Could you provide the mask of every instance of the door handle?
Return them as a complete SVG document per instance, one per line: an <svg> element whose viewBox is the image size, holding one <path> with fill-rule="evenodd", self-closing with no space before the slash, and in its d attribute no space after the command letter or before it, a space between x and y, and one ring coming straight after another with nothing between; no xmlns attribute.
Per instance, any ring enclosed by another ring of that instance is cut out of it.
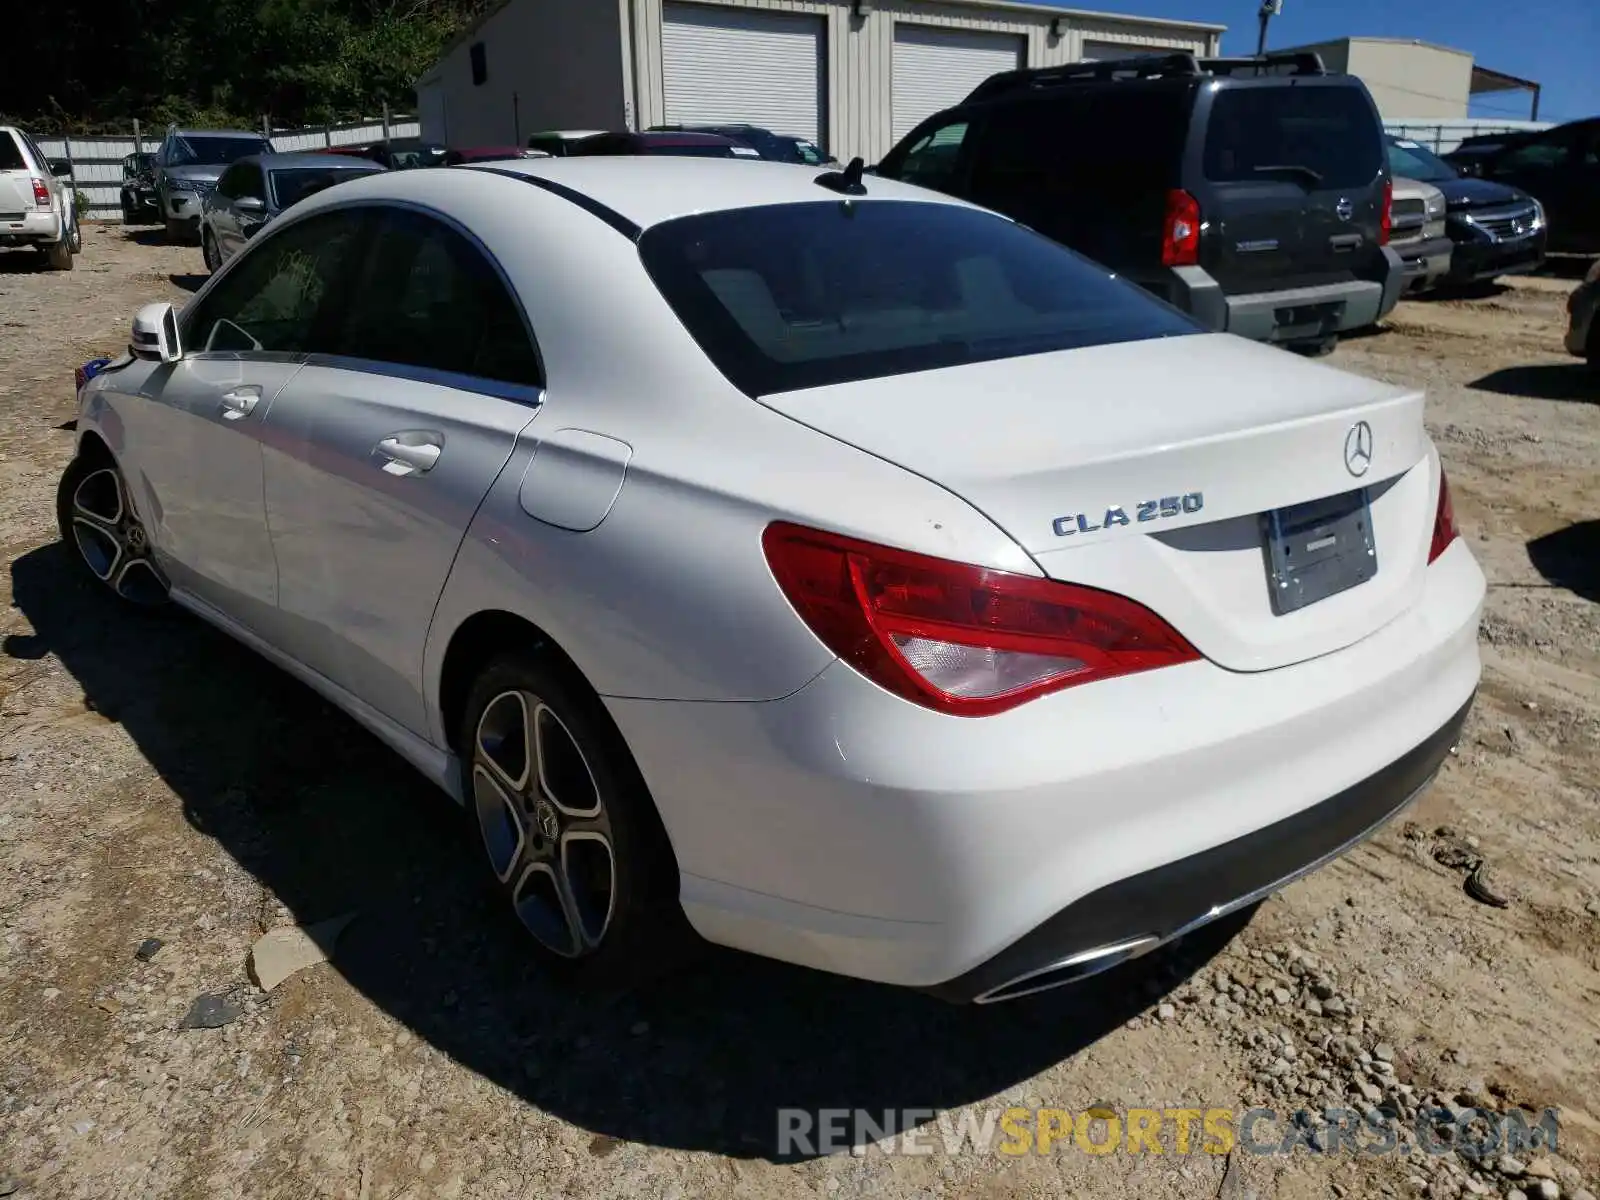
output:
<svg viewBox="0 0 1600 1200"><path fill-rule="evenodd" d="M261 389L254 385L244 385L221 396L221 415L226 420L239 420L249 415L257 405L261 397Z"/></svg>
<svg viewBox="0 0 1600 1200"><path fill-rule="evenodd" d="M1358 248L1364 243L1364 235L1357 233L1337 235L1329 237L1329 247L1336 252L1340 252Z"/></svg>
<svg viewBox="0 0 1600 1200"><path fill-rule="evenodd" d="M404 475L424 473L432 469L442 454L442 446L436 442L424 441L411 444L400 441L398 435L382 439L375 448L375 454L386 460L382 469L389 474Z"/></svg>

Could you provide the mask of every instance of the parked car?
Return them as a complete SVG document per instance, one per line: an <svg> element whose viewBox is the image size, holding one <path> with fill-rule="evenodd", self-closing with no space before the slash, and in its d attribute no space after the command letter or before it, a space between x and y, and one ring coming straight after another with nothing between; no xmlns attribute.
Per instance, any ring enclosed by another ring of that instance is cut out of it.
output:
<svg viewBox="0 0 1600 1200"><path fill-rule="evenodd" d="M601 130L549 130L533 133L527 140L528 148L542 151L554 157L563 157L570 154L572 146L576 143L605 132Z"/></svg>
<svg viewBox="0 0 1600 1200"><path fill-rule="evenodd" d="M1600 255L1600 116L1520 136L1473 158L1470 168L1477 177L1521 190L1539 201L1548 217L1549 250L1557 252Z"/></svg>
<svg viewBox="0 0 1600 1200"><path fill-rule="evenodd" d="M399 170L444 165L450 149L443 144L414 137L382 140L356 149L355 153L390 170Z"/></svg>
<svg viewBox="0 0 1600 1200"><path fill-rule="evenodd" d="M452 149L446 154L445 165L456 165L512 159L520 159L552 157L547 152L511 146L504 147L472 147L460 149Z"/></svg>
<svg viewBox="0 0 1600 1200"><path fill-rule="evenodd" d="M652 132L693 132L714 134L732 139L757 151L760 157L767 160L810 165L830 165L837 161L820 149L814 142L793 136L774 133L770 130L747 124L734 123L730 124L682 125L658 125L650 127Z"/></svg>
<svg viewBox="0 0 1600 1200"><path fill-rule="evenodd" d="M730 138L711 134L655 132L641 132L611 132L592 136L573 143L567 149L567 156L664 156L759 159L758 151Z"/></svg>
<svg viewBox="0 0 1600 1200"><path fill-rule="evenodd" d="M1385 135L1389 166L1396 176L1403 176L1433 185L1442 192L1446 203L1446 230L1453 245L1450 269L1441 282L1457 285L1492 279L1500 275L1537 270L1544 262L1547 233L1545 213L1538 201L1515 188L1488 180L1461 176L1451 166L1416 141Z"/></svg>
<svg viewBox="0 0 1600 1200"><path fill-rule="evenodd" d="M942 190L1005 213L1118 271L1217 330L1306 349L1326 350L1341 332L1368 326L1393 309L1407 275L1403 262L1388 244L1391 190L1377 111L1362 82L1353 76L1327 74L1314 54L1273 55L1263 59L1202 59L1179 53L1002 73L981 84L962 105L926 119L883 159L877 174Z"/></svg>
<svg viewBox="0 0 1600 1200"><path fill-rule="evenodd" d="M122 175L120 198L123 223L127 225L158 224L162 221L161 207L155 184L154 171L155 155L151 153L134 153L122 159Z"/></svg>
<svg viewBox="0 0 1600 1200"><path fill-rule="evenodd" d="M82 245L69 164L65 159L48 159L29 135L19 127L0 125L0 248L30 247L42 255L51 270L71 270Z"/></svg>
<svg viewBox="0 0 1600 1200"><path fill-rule="evenodd" d="M1401 175L1397 170L1393 175L1393 193L1390 244L1407 268L1406 289L1413 292L1425 291L1436 285L1450 270L1453 244L1446 229L1446 198L1437 186ZM1395 162L1391 156L1391 171Z"/></svg>
<svg viewBox="0 0 1600 1200"><path fill-rule="evenodd" d="M1600 319L1596 319L1600 306L1600 259L1595 260L1581 285L1572 293L1568 300L1569 326L1565 340L1566 349L1573 355L1585 358L1591 370L1600 374Z"/></svg>
<svg viewBox="0 0 1600 1200"><path fill-rule="evenodd" d="M168 242L195 242L199 240L201 205L223 172L232 163L247 156L273 153L272 144L258 133L223 130L182 130L174 126L169 128L154 161L154 181Z"/></svg>
<svg viewBox="0 0 1600 1200"><path fill-rule="evenodd" d="M277 216L306 197L334 184L385 170L375 162L343 156L319 154L278 154L253 156L234 162L221 176L214 190L203 201L201 224L202 255L208 272L216 272Z"/></svg>
<svg viewBox="0 0 1600 1200"><path fill-rule="evenodd" d="M717 943L963 1001L1001 1000L1082 978L1255 901L1368 835L1418 794L1447 757L1476 688L1484 578L1457 528L1419 389L1370 380L1209 331L1110 271L995 213L888 180L764 164L618 159L379 174L324 191L298 204L184 306L149 305L133 319L132 357L98 371L79 392L74 457L58 488L61 532L89 579L131 602L175 602L242 640L343 708L465 805L493 884L549 966L573 982L618 983L678 956L686 927Z"/></svg>

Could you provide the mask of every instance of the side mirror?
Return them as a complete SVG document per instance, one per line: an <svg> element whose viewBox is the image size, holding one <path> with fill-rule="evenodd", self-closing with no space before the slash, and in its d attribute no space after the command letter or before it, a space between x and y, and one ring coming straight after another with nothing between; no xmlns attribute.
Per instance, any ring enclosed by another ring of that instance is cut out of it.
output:
<svg viewBox="0 0 1600 1200"><path fill-rule="evenodd" d="M147 304L137 312L133 320L129 351L141 359L172 363L183 357L175 310L169 302Z"/></svg>
<svg viewBox="0 0 1600 1200"><path fill-rule="evenodd" d="M234 206L240 213L260 215L266 212L266 206L264 200L254 196L241 196L234 199Z"/></svg>
<svg viewBox="0 0 1600 1200"><path fill-rule="evenodd" d="M47 159L47 167L51 175L57 177L64 177L72 175L72 166L67 159Z"/></svg>

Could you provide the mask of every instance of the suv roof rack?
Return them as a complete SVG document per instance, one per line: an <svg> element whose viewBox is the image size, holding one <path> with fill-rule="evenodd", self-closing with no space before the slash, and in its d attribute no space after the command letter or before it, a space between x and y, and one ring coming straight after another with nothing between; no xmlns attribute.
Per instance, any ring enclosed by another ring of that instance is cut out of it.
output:
<svg viewBox="0 0 1600 1200"><path fill-rule="evenodd" d="M984 81L968 95L963 103L973 103L1015 93L1041 90L1085 82L1130 79L1140 80L1242 74L1248 71L1260 74L1322 75L1327 73L1320 56L1313 52L1289 52L1248 57L1202 58L1190 52L1175 52L1167 54L1151 54L1041 68L1021 69L998 74Z"/></svg>

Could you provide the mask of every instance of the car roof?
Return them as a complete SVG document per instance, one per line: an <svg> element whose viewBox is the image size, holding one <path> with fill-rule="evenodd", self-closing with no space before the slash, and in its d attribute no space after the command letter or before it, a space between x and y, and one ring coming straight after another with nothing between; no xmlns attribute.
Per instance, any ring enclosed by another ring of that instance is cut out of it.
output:
<svg viewBox="0 0 1600 1200"><path fill-rule="evenodd" d="M816 167L749 159L630 156L581 156L509 161L489 169L496 173L546 181L552 191L576 193L578 202L608 210L640 228L691 214L772 205L845 200L843 196L815 183L826 172ZM905 200L972 208L966 202L918 187L870 175L862 181L868 190L862 200ZM391 180L397 187L405 186L404 176L416 173L399 172ZM464 170L485 170L468 165Z"/></svg>
<svg viewBox="0 0 1600 1200"><path fill-rule="evenodd" d="M272 170L319 167L340 170L363 172L382 170L380 164L352 156L312 152L253 155L237 161L255 162L265 169Z"/></svg>
<svg viewBox="0 0 1600 1200"><path fill-rule="evenodd" d="M176 128L172 132L181 137L199 136L233 138L247 138L257 140L264 140L264 135L259 131L252 131L196 128Z"/></svg>
<svg viewBox="0 0 1600 1200"><path fill-rule="evenodd" d="M644 131L636 133L626 135L639 143L654 145L681 145L688 146L699 145L712 146L737 144L734 140L716 133L688 131Z"/></svg>

